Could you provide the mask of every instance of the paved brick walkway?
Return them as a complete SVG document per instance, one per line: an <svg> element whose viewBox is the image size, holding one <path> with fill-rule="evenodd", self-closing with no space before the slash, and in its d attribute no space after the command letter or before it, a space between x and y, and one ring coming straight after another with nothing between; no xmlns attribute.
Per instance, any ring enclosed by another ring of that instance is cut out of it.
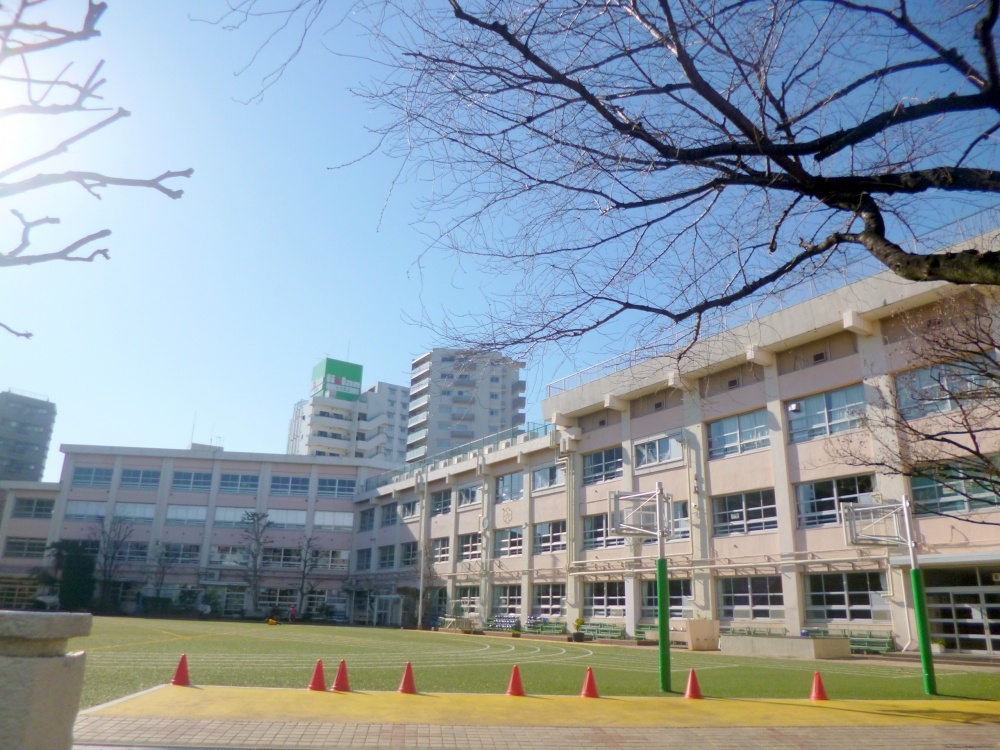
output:
<svg viewBox="0 0 1000 750"><path fill-rule="evenodd" d="M84 716L77 721L75 740L78 750L96 750L100 748L218 748L266 750L298 750L304 748L363 748L367 750L417 748L540 750L677 750L682 747L703 750L769 750L787 748L810 750L839 750L870 747L885 750L997 750L1000 746L1000 728L994 725L952 725L901 727L831 727L645 728L551 728L491 726L448 726L306 722L299 723L131 718Z"/></svg>

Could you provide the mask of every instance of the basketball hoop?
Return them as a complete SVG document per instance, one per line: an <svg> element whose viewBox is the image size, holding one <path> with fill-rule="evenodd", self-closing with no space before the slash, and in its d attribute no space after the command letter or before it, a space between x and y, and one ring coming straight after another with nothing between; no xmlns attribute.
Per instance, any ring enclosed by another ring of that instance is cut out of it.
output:
<svg viewBox="0 0 1000 750"><path fill-rule="evenodd" d="M619 536L669 539L672 535L673 521L671 511L671 497L663 492L659 485L656 490L640 493L622 493L614 492L609 494L609 524L612 534Z"/></svg>

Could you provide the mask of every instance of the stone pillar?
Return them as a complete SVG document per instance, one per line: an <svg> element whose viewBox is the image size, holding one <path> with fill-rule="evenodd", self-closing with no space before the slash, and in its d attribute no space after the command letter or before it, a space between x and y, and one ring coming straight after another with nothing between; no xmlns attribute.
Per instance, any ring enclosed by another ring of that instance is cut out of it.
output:
<svg viewBox="0 0 1000 750"><path fill-rule="evenodd" d="M70 750L73 743L72 734L81 696L85 662L85 652L66 653L68 638L89 635L92 623L91 614L0 611L0 747L24 750Z"/></svg>

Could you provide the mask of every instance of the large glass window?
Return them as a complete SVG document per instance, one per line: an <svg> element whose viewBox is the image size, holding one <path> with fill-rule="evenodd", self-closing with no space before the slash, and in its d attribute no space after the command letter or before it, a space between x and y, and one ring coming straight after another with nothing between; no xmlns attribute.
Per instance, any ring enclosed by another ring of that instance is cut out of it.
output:
<svg viewBox="0 0 1000 750"><path fill-rule="evenodd" d="M611 448L584 455L583 460L583 484L587 485L610 480L622 476L623 470L623 453L621 445Z"/></svg>
<svg viewBox="0 0 1000 750"><path fill-rule="evenodd" d="M272 523L274 529L300 529L305 528L306 516L306 510L267 509L268 520Z"/></svg>
<svg viewBox="0 0 1000 750"><path fill-rule="evenodd" d="M401 516L404 520L417 518L419 513L419 507L417 499L401 502Z"/></svg>
<svg viewBox="0 0 1000 750"><path fill-rule="evenodd" d="M114 517L135 524L148 524L153 522L156 506L152 503L116 503L114 509ZM204 523L204 515L201 522Z"/></svg>
<svg viewBox="0 0 1000 750"><path fill-rule="evenodd" d="M74 470L72 481L72 487L110 488L113 470L108 468L76 467Z"/></svg>
<svg viewBox="0 0 1000 750"><path fill-rule="evenodd" d="M477 484L459 488L457 491L457 503L458 507L467 507L481 504L482 493L482 489L481 485Z"/></svg>
<svg viewBox="0 0 1000 750"><path fill-rule="evenodd" d="M385 545L378 548L379 555L378 560L378 567L380 570L391 569L395 567L395 556L396 550L395 545Z"/></svg>
<svg viewBox="0 0 1000 750"><path fill-rule="evenodd" d="M128 541L122 544L119 550L119 559L123 562L146 562L148 555L148 542Z"/></svg>
<svg viewBox="0 0 1000 750"><path fill-rule="evenodd" d="M314 515L313 530L352 531L355 518L352 512L339 511L316 511Z"/></svg>
<svg viewBox="0 0 1000 750"><path fill-rule="evenodd" d="M565 614L564 606L566 597L565 584L535 584L533 588L533 595L532 614L541 617L559 617Z"/></svg>
<svg viewBox="0 0 1000 750"><path fill-rule="evenodd" d="M991 355L983 354L981 360L960 361L947 364L939 364L899 374L895 378L898 410L904 418L911 419L955 409L967 395L974 403L976 391L986 396L995 395L997 384L994 378L998 368Z"/></svg>
<svg viewBox="0 0 1000 750"><path fill-rule="evenodd" d="M298 547L279 548L273 547L263 548L262 555L262 566L274 568L291 568L296 569L301 567L303 563L302 550Z"/></svg>
<svg viewBox="0 0 1000 750"><path fill-rule="evenodd" d="M911 477L910 481L912 490L915 514L920 515L943 513L966 512L982 508L997 507L997 497L992 491L989 483L981 483L970 477L959 467L953 468L941 467L936 476Z"/></svg>
<svg viewBox="0 0 1000 750"><path fill-rule="evenodd" d="M177 471L173 473L171 488L173 491L184 492L208 492L211 486L212 474L204 472L189 472Z"/></svg>
<svg viewBox="0 0 1000 750"><path fill-rule="evenodd" d="M8 537L5 542L4 551L4 557L16 558L39 559L44 557L46 553L47 543L46 539L42 538L34 538Z"/></svg>
<svg viewBox="0 0 1000 750"><path fill-rule="evenodd" d="M359 571L371 570L372 552L370 548L366 548L357 550L355 561L355 569Z"/></svg>
<svg viewBox="0 0 1000 750"><path fill-rule="evenodd" d="M84 521L100 521L104 519L106 510L106 502L100 502L73 500L68 500L65 513L65 520Z"/></svg>
<svg viewBox="0 0 1000 750"><path fill-rule="evenodd" d="M625 585L623 580L622 581L586 582L584 586L584 616L596 618L624 617L625 599Z"/></svg>
<svg viewBox="0 0 1000 750"><path fill-rule="evenodd" d="M846 572L836 573L811 574L805 576L806 600L806 618L810 620L831 621L890 621L890 607L882 595L885 590L883 574L879 572Z"/></svg>
<svg viewBox="0 0 1000 750"><path fill-rule="evenodd" d="M720 619L731 620L769 619L780 620L784 619L783 597L781 576L726 577L718 579Z"/></svg>
<svg viewBox="0 0 1000 750"><path fill-rule="evenodd" d="M477 560L481 558L481 534L477 532L469 534L459 535L458 540L458 561L473 560Z"/></svg>
<svg viewBox="0 0 1000 750"><path fill-rule="evenodd" d="M503 584L494 586L493 611L496 614L501 614L520 615L522 602L521 588L520 584Z"/></svg>
<svg viewBox="0 0 1000 750"><path fill-rule="evenodd" d="M707 425L708 439L708 459L715 459L770 447L767 409L754 411L712 422Z"/></svg>
<svg viewBox="0 0 1000 750"><path fill-rule="evenodd" d="M368 508L358 512L358 531L360 532L374 530L375 514L375 508Z"/></svg>
<svg viewBox="0 0 1000 750"><path fill-rule="evenodd" d="M624 546L625 542L625 537L609 536L608 519L606 513L583 517L583 549L598 549L608 547Z"/></svg>
<svg viewBox="0 0 1000 750"><path fill-rule="evenodd" d="M497 477L495 484L496 492L495 503L498 504L505 502L517 500L523 496L523 484L524 476L522 472L516 472Z"/></svg>
<svg viewBox="0 0 1000 750"><path fill-rule="evenodd" d="M167 510L166 523L169 525L182 525L201 526L205 524L207 507L203 506L179 505L168 505Z"/></svg>
<svg viewBox="0 0 1000 750"><path fill-rule="evenodd" d="M472 585L470 586L456 586L456 600L461 608L461 611L465 616L478 613L479 609L479 585Z"/></svg>
<svg viewBox="0 0 1000 750"><path fill-rule="evenodd" d="M232 507L216 506L213 525L217 527L237 527L245 525L246 514L254 509L243 507Z"/></svg>
<svg viewBox="0 0 1000 750"><path fill-rule="evenodd" d="M668 579L668 605L670 618L694 618L694 608L692 594L692 583L690 579ZM641 616L645 618L658 618L658 607L657 584L656 580L648 580L642 582L642 597Z"/></svg>
<svg viewBox="0 0 1000 750"><path fill-rule="evenodd" d="M400 559L400 563L401 567L412 567L417 565L418 561L418 543L414 541L412 542L405 542L400 545L401 552Z"/></svg>
<svg viewBox="0 0 1000 750"><path fill-rule="evenodd" d="M309 477L279 476L271 476L270 494L278 496L307 496L309 491Z"/></svg>
<svg viewBox="0 0 1000 750"><path fill-rule="evenodd" d="M681 449L681 436L679 432L668 436L653 440L636 443L635 448L635 464L636 468L663 463L677 461L682 458Z"/></svg>
<svg viewBox="0 0 1000 750"><path fill-rule="evenodd" d="M147 470L123 469L121 477L120 488L128 489L154 490L158 488L161 472L158 470Z"/></svg>
<svg viewBox="0 0 1000 750"><path fill-rule="evenodd" d="M789 439L792 444L823 437L845 431L859 428L865 407L864 385L858 384L853 386L816 395L787 403Z"/></svg>
<svg viewBox="0 0 1000 750"><path fill-rule="evenodd" d="M430 494L431 512L431 516L445 515L451 512L452 495L451 490L435 492Z"/></svg>
<svg viewBox="0 0 1000 750"><path fill-rule="evenodd" d="M396 525L398 521L398 504L394 502L381 505L381 512L380 527L386 527Z"/></svg>
<svg viewBox="0 0 1000 750"><path fill-rule="evenodd" d="M317 497L327 497L350 498L354 496L356 487L356 479L327 478L318 478Z"/></svg>
<svg viewBox="0 0 1000 750"><path fill-rule="evenodd" d="M237 566L245 566L250 562L249 553L246 547L235 545L211 545L209 553L209 564L214 565Z"/></svg>
<svg viewBox="0 0 1000 750"><path fill-rule="evenodd" d="M254 494L257 492L259 483L259 476L250 474L222 474L220 478L219 492L230 494Z"/></svg>
<svg viewBox="0 0 1000 750"><path fill-rule="evenodd" d="M496 529L494 536L494 557L498 558L512 556L518 556L522 554L523 548L523 533L521 528L508 528L506 529Z"/></svg>
<svg viewBox="0 0 1000 750"><path fill-rule="evenodd" d="M534 554L550 553L566 549L566 524L565 520L535 524L534 531L533 550Z"/></svg>
<svg viewBox="0 0 1000 750"><path fill-rule="evenodd" d="M200 555L200 545L194 544L170 543L165 543L162 547L162 554L165 561L176 564L198 564Z"/></svg>
<svg viewBox="0 0 1000 750"><path fill-rule="evenodd" d="M690 528L689 505L688 501L675 501L671 504L673 525L672 530L672 535L674 539L686 539L690 537Z"/></svg>
<svg viewBox="0 0 1000 750"><path fill-rule="evenodd" d="M51 519L54 507L54 499L30 498L16 498L12 513L13 518L47 519Z"/></svg>
<svg viewBox="0 0 1000 750"><path fill-rule="evenodd" d="M773 489L755 491L717 497L712 499L713 515L713 533L718 536L768 530L777 528L777 515L775 497Z"/></svg>
<svg viewBox="0 0 1000 750"><path fill-rule="evenodd" d="M533 491L538 491L554 487L565 485L565 470L563 465L553 465L532 470L531 474Z"/></svg>
<svg viewBox="0 0 1000 750"><path fill-rule="evenodd" d="M845 503L871 504L874 479L873 475L861 475L801 484L796 487L799 526L805 528L837 523L841 522L840 504Z"/></svg>
<svg viewBox="0 0 1000 750"><path fill-rule="evenodd" d="M446 537L432 539L431 544L431 561L435 563L446 562L450 561L450 539Z"/></svg>

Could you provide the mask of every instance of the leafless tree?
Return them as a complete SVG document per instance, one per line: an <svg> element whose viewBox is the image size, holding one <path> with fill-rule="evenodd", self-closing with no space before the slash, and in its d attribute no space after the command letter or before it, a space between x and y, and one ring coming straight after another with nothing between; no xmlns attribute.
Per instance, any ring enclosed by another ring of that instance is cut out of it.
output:
<svg viewBox="0 0 1000 750"><path fill-rule="evenodd" d="M430 191L427 204L432 239L504 280L487 289L489 308L483 316L456 316L442 326L453 343L521 351L546 342L569 342L597 329L646 343L684 323L698 330L714 313L738 302L763 303L829 271L853 272L862 259L907 279L1000 284L1000 247L973 240L948 250L928 233L950 220L995 207L1000 184L995 141L1000 125L1000 66L995 49L1000 0L915 2L848 0L572 0L359 0L345 17L324 0L244 0L230 10L228 26L271 22L269 42L293 45L264 85L272 85L308 38L344 22L365 25L378 47L371 57L385 72L359 92L390 117L386 125L373 127L384 150L402 157Z"/></svg>
<svg viewBox="0 0 1000 750"><path fill-rule="evenodd" d="M0 126L6 127L7 144L18 143L17 128L37 135L43 123L57 117L61 122L74 124L47 142L32 138L29 150L5 147L0 154L0 202L66 185L76 185L97 199L107 187L149 188L176 200L184 193L169 186L177 178L190 176L194 170L168 171L151 178L127 177L77 169L58 172L43 171L45 164L72 152L76 145L131 114L127 110L106 107L101 94L103 61L81 75L65 62L64 48L100 36L97 25L108 5L93 0L65 2L46 0L18 0L0 5ZM33 234L45 227L61 223L57 216L28 216L16 207L10 210L20 226L19 236L0 241L0 269L60 260L86 262L109 257L109 249L94 246L112 233L107 228L87 233L61 247L36 249ZM30 338L31 334L0 322L1 328L16 336Z"/></svg>
<svg viewBox="0 0 1000 750"><path fill-rule="evenodd" d="M241 525L242 529L241 536L243 544L247 552L247 563L241 570L244 580L247 584L251 598L250 613L257 613L263 562L263 551L273 540L268 534L274 524L270 520L267 512L246 511L243 516Z"/></svg>
<svg viewBox="0 0 1000 750"><path fill-rule="evenodd" d="M99 543L99 547L95 572L99 588L98 595L98 605L103 610L108 610L112 605L111 599L112 587L127 559L127 548L135 528L133 522L121 517L114 517L106 521L95 522L91 532L91 538Z"/></svg>
<svg viewBox="0 0 1000 750"><path fill-rule="evenodd" d="M843 462L909 478L915 482L913 502L917 513L956 517L972 523L999 525L995 512L1000 506L1000 338L998 304L993 295L972 291L902 315L884 324L883 333L909 369L875 388L876 396L863 419L867 438L847 436L830 449Z"/></svg>
<svg viewBox="0 0 1000 750"><path fill-rule="evenodd" d="M168 555L164 544L158 543L153 560L153 587L156 593L156 600L162 599L162 593L165 586L166 579L178 560L173 555ZM159 606L163 602L157 602Z"/></svg>
<svg viewBox="0 0 1000 750"><path fill-rule="evenodd" d="M300 613L305 614L306 608L306 593L315 589L315 581L311 580L319 564L319 555L320 551L316 546L316 540L312 537L303 536L299 546L300 554L298 573L298 608Z"/></svg>

